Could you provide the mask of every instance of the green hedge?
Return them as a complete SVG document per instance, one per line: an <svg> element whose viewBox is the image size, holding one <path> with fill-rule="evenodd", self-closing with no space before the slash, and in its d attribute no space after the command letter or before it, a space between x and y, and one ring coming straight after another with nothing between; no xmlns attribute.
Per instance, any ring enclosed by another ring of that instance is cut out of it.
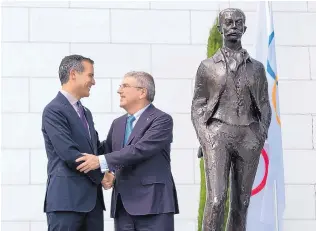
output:
<svg viewBox="0 0 316 231"><path fill-rule="evenodd" d="M219 32L217 27L218 23L218 19L216 18L214 23L210 31L208 40L207 49L207 58L209 58L215 54L220 47L222 47L223 41L222 36Z"/></svg>
<svg viewBox="0 0 316 231"><path fill-rule="evenodd" d="M210 31L208 40L207 49L207 57L209 58L215 54L220 47L222 47L223 41L222 36L219 32L217 27L218 23L218 18L216 18L214 23ZM202 223L205 204L206 198L206 191L205 178L204 161L202 157L200 160L200 175L201 177L200 194L199 212L198 219L198 231L202 231ZM226 221L228 210L229 202L228 204L229 200L228 198L226 202L225 217L225 221Z"/></svg>

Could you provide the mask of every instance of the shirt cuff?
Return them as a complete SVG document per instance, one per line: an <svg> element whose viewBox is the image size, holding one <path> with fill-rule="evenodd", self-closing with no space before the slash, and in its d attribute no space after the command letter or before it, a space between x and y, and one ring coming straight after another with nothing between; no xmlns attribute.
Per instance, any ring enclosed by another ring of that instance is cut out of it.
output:
<svg viewBox="0 0 316 231"><path fill-rule="evenodd" d="M109 170L108 165L107 163L104 155L99 155L98 158L99 158L100 168L102 173L104 173L108 171Z"/></svg>

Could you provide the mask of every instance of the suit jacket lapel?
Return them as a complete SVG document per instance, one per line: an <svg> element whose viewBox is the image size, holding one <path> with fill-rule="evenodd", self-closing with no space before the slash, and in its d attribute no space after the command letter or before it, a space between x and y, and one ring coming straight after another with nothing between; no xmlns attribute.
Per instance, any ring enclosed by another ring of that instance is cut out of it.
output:
<svg viewBox="0 0 316 231"><path fill-rule="evenodd" d="M124 147L124 141L126 125L127 117L127 113L126 115L121 117L117 122L114 128L113 133L114 138L113 141L114 149L119 150ZM133 139L150 121L149 117L154 113L155 106L151 105L142 113L142 114L136 123L128 140L126 145L130 144L130 143Z"/></svg>
<svg viewBox="0 0 316 231"><path fill-rule="evenodd" d="M221 85L221 89L220 87L219 94L221 95L223 90L225 89L224 86L226 85L227 77L229 73L227 69L227 67L226 63L225 58L221 50L222 49L218 49L218 51L214 54L213 58L215 65L218 65L218 69L220 73L220 78L217 79L217 83L218 81Z"/></svg>
<svg viewBox="0 0 316 231"><path fill-rule="evenodd" d="M92 118L89 113L84 112L89 126L89 130L91 135L91 139L90 140L89 134L87 134L89 139L88 140L92 146L93 148L94 154L97 154L97 150L95 136L94 137L95 132L94 125L92 119ZM86 131L85 133L87 133Z"/></svg>
<svg viewBox="0 0 316 231"><path fill-rule="evenodd" d="M125 131L127 115L125 116L123 116L118 122L117 120L117 125L115 129L114 128L115 134L115 141L119 141L118 142L119 149L123 148L124 142Z"/></svg>
<svg viewBox="0 0 316 231"><path fill-rule="evenodd" d="M92 149L93 150L94 150L89 135L85 129L84 126L81 121L77 113L73 107L66 98L66 97L59 92L57 97L58 97L63 104L67 109L67 110L70 114L73 119L74 117L74 119L78 125L82 134L87 138L89 144ZM88 121L88 123L90 128L91 128L91 126Z"/></svg>
<svg viewBox="0 0 316 231"><path fill-rule="evenodd" d="M127 145L129 145L136 135L140 133L140 132L150 121L149 117L153 114L154 110L155 107L152 105L150 105L141 115L140 117L136 123L126 144Z"/></svg>
<svg viewBox="0 0 316 231"><path fill-rule="evenodd" d="M254 67L254 64L250 62L249 61L246 65L246 68L245 73L240 73L246 77L245 79L247 87L249 88L251 93L252 93L254 97L255 96L254 92L254 88L253 88L256 84L256 79Z"/></svg>

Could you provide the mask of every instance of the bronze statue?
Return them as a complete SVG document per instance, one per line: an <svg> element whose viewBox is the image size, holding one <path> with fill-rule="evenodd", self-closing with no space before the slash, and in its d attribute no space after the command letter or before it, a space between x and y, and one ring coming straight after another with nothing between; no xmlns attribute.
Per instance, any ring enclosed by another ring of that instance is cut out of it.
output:
<svg viewBox="0 0 316 231"><path fill-rule="evenodd" d="M226 231L246 231L247 214L252 188L258 165L260 154L266 139L271 119L271 109L269 101L268 88L264 65L258 61L250 57L246 50L242 48L241 39L246 30L245 23L246 19L245 15L240 9L229 8L220 12L218 29L223 36L223 46L210 58L206 59L201 62L196 75L195 87L191 110L191 118L202 149L198 155L204 157L206 180L207 194L202 227L202 231L222 231L224 224L224 211L228 185L228 178L230 172L230 207Z"/></svg>

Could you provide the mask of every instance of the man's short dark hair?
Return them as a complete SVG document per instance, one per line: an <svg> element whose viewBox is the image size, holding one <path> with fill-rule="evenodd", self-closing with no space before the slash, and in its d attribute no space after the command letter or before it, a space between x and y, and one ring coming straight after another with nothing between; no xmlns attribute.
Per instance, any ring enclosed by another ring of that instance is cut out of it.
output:
<svg viewBox="0 0 316 231"><path fill-rule="evenodd" d="M94 63L95 62L91 59L80 55L73 54L75 55L70 55L63 58L60 64L59 69L59 75L60 81L62 85L68 82L69 80L70 71L73 70L77 71L78 72L82 72L84 71L84 67L82 63L83 61L87 61L93 65Z"/></svg>

